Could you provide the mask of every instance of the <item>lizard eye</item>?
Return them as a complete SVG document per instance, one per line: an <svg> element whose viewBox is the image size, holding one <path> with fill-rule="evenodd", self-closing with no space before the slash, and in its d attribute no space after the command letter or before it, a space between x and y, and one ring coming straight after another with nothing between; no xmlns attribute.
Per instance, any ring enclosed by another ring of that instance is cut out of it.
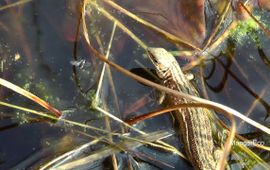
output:
<svg viewBox="0 0 270 170"><path fill-rule="evenodd" d="M158 62L155 57L152 57L153 62L158 63Z"/></svg>
<svg viewBox="0 0 270 170"><path fill-rule="evenodd" d="M149 55L151 59L154 63L158 63L158 62L155 57L154 55L149 52Z"/></svg>

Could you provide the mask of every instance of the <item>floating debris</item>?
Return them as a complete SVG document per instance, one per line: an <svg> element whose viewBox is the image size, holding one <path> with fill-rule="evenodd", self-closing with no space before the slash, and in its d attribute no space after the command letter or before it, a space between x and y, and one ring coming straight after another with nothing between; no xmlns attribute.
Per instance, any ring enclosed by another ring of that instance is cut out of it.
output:
<svg viewBox="0 0 270 170"><path fill-rule="evenodd" d="M81 69L85 66L86 60L82 59L80 60L76 60L70 61L70 64Z"/></svg>

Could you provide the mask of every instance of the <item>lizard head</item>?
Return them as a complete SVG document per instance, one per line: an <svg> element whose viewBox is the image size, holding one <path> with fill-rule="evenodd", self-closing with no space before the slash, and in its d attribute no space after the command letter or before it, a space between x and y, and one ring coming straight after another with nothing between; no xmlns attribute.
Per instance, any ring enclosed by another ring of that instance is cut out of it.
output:
<svg viewBox="0 0 270 170"><path fill-rule="evenodd" d="M165 72L171 67L173 62L177 62L172 54L168 52L163 48L148 48L147 50L147 54L154 65L159 72Z"/></svg>

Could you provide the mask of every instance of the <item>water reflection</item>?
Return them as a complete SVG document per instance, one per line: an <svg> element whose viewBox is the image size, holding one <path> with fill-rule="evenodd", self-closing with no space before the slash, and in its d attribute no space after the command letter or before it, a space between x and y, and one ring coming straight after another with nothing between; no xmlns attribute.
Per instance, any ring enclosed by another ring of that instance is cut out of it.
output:
<svg viewBox="0 0 270 170"><path fill-rule="evenodd" d="M269 88L266 84L268 84L270 80L269 76L266 73L269 68L268 62L268 58L261 46L261 42L264 41L259 32L254 42L254 36L246 38L247 44L238 44L231 39L227 41L227 46L226 51L215 57L212 61L212 65L207 65L205 74L204 79L206 83L208 89L217 94L219 93L224 98L219 101L227 103L228 106L232 106L237 107L241 111L251 115L256 120L260 122L264 122L264 118L268 118L270 112L269 95L266 94ZM269 47L269 44L264 44ZM213 97L212 93L209 94ZM260 108L264 108L264 111Z"/></svg>

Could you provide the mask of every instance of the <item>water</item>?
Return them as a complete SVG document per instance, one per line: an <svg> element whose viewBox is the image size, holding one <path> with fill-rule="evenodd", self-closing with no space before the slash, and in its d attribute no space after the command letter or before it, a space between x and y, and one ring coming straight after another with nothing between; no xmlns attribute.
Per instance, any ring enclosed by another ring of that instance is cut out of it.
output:
<svg viewBox="0 0 270 170"><path fill-rule="evenodd" d="M108 128L104 120L104 115L90 108L98 85L102 64L97 58L90 53L84 39L81 34L76 40L76 29L79 22L79 1L51 0L34 0L21 6L0 11L0 43L0 58L1 62L0 73L1 77L21 87L30 91L65 113L65 117L74 121L103 128ZM265 125L269 124L269 119L264 120L269 110L268 104L270 100L269 87L269 38L261 31L251 30L241 33L241 28L237 34L224 43L222 49L207 61L204 70L206 89L211 100L231 107L243 113L249 113L249 117ZM48 122L47 120L33 121L40 117L11 108L1 107L0 156L0 169L8 169L17 165L29 167L41 165L40 157L46 157L46 161L51 160L55 155L64 153L90 139L81 132L95 136L103 136L101 134L81 128L68 126L63 123ZM214 12L209 9L208 20L202 20L204 16L203 11L198 4L186 3L179 1L172 1L165 3L164 1L146 2L140 0L129 2L118 0L117 2L127 9L164 30L200 47L214 28ZM99 104L105 109L122 119L156 110L162 107L155 100L153 89L145 86L113 69L107 69L101 87ZM117 28L115 33L109 59L129 70L137 68L154 68L145 56L143 49L123 31ZM149 46L165 48L169 50L193 50L181 44L176 44L162 35L128 17L124 14L100 2L109 11ZM92 45L104 53L106 53L112 30L114 24L98 12L92 8L93 13L86 16L87 26L90 32ZM167 114L140 123L137 127L147 132L152 132L158 130L173 130L171 116ZM10 103L38 110L43 110L40 106L1 86L0 91L1 100ZM166 169L174 169L171 167L190 167L183 159L169 155L173 157L169 167L158 164L157 168ZM237 120L239 133L250 133L256 130L252 127ZM257 9L256 13L266 25L269 25L269 13ZM197 56L191 54L191 58L178 56L181 67ZM176 136L167 140L174 145L183 148ZM119 122L111 121L111 128L119 132L121 128ZM180 12L189 7L198 12L187 16L188 12ZM138 167L144 167L150 169L151 165L139 161ZM198 66L192 71L199 83ZM257 138L267 143L268 136L261 135ZM159 154L164 151L151 150L147 153ZM118 155L122 162L129 160L120 157L122 153ZM260 97L256 104L253 102ZM57 143L59 147L52 147ZM198 88L202 90L201 83ZM161 159L157 156L157 160Z"/></svg>

